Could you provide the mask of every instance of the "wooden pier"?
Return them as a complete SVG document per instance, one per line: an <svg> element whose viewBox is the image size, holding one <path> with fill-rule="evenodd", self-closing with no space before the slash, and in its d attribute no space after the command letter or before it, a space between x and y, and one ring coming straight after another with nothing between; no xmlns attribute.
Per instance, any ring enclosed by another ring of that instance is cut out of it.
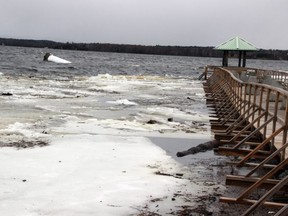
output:
<svg viewBox="0 0 288 216"><path fill-rule="evenodd" d="M221 197L220 201L225 202L243 204L248 204L247 210L242 215L244 216L249 215L263 205L275 208L276 215L280 216L288 215L288 139L287 135L288 125L288 73L277 71L270 71L250 68L232 67L223 67L207 66L202 77L206 79L204 85L204 89L206 93L207 106L211 109L211 127L216 140L220 140L221 145L214 151L218 154L233 156L232 166L243 174L231 175L226 176L226 184L241 186L242 192L236 197ZM253 194L260 188L266 192L258 200Z"/></svg>

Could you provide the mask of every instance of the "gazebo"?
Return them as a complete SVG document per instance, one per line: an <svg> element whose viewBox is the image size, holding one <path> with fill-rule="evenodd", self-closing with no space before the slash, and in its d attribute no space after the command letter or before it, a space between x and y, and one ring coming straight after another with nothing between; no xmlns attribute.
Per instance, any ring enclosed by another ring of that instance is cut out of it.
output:
<svg viewBox="0 0 288 216"><path fill-rule="evenodd" d="M241 67L241 61L242 63L242 67L246 67L246 52L249 51L256 51L259 49L255 47L255 46L243 39L237 36L236 37L229 40L215 47L214 49L218 50L222 50L224 51L223 55L222 66L227 67L228 65L228 61L229 51L239 51L239 56L238 67ZM243 63L242 61L243 58Z"/></svg>

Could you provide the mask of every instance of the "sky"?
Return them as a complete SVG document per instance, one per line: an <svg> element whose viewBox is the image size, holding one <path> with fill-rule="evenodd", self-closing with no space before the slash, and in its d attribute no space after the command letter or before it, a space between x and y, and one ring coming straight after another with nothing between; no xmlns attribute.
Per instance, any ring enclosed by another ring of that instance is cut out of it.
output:
<svg viewBox="0 0 288 216"><path fill-rule="evenodd" d="M247 40L259 48L268 49L288 49L288 29L287 25L288 17L288 0L282 0L166 0L52 0L46 1L42 0L0 0L1 5L0 10L0 37L32 39L44 39L62 42L109 43L152 45L205 46L216 46L236 36Z"/></svg>

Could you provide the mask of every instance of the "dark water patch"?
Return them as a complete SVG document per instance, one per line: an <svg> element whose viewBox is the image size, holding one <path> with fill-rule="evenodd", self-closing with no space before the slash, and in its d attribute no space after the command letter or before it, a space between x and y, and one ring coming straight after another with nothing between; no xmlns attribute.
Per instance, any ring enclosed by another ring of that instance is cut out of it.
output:
<svg viewBox="0 0 288 216"><path fill-rule="evenodd" d="M191 156L180 158L176 156L177 152L186 150L201 143L203 143L208 141L211 139L201 139L181 138L160 137L149 137L150 140L155 144L165 150L168 155L172 156L172 158L181 163L184 165L188 165L194 162L194 160L217 158L218 156L214 155L214 151L209 151Z"/></svg>

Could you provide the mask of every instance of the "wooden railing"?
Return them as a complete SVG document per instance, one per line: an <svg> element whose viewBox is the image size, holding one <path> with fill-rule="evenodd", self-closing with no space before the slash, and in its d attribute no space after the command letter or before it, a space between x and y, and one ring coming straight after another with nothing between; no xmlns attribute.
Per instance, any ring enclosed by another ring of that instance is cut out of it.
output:
<svg viewBox="0 0 288 216"><path fill-rule="evenodd" d="M228 69L216 68L213 75L225 82L222 89L226 94L230 96L236 106L236 112L240 115L242 119L246 119L250 124L246 127L250 127L254 126L255 130L250 133L243 141L234 146L234 149L238 148L257 132L262 134L264 139L268 139L270 144L279 148L284 145L287 141L288 110L288 92L282 89L273 87L273 86L254 83L249 83L237 79ZM242 134L240 130L240 133L230 141L233 141ZM286 154L282 153L282 158L284 158ZM246 131L243 128L243 133Z"/></svg>
<svg viewBox="0 0 288 216"><path fill-rule="evenodd" d="M248 215L257 208L263 204L275 207L282 208L279 212L279 216L281 211L286 212L288 204L276 202L272 202L268 200L277 192L282 189L288 187L288 150L288 141L287 137L288 125L288 91L274 86L255 82L245 82L239 79L241 73L248 73L260 80L265 76L271 77L275 80L283 82L287 82L288 73L282 72L266 71L257 69L247 68L226 68L214 67L206 70L207 82L208 89L207 100L213 101L216 120L211 121L215 135L215 139L219 139L222 145L217 150L218 153L228 155L241 156L240 160L236 162L236 167L251 166L251 161L256 159L256 163L252 163L254 168L242 176L227 176L227 181L236 181L241 185L250 181L250 186L243 191L238 198L232 198L222 197L221 200L225 202L230 202L243 203L253 205L242 215ZM268 183L275 186L266 193L263 199L256 200L248 199L248 196L256 189ZM263 166L272 170L261 176ZM280 173L283 173L284 178L277 180L273 179ZM209 70L213 70L212 75L208 74Z"/></svg>
<svg viewBox="0 0 288 216"><path fill-rule="evenodd" d="M258 83L262 83L264 79L268 77L280 83L285 90L288 90L288 73L287 71L283 71L267 70L255 68L232 67L227 67L226 69L235 74L236 72L240 77L240 74L244 74L248 77L255 77ZM205 67L205 70L202 75L199 76L199 79L205 78L203 79L207 80L210 75L214 72L214 69L220 67L218 66L213 66L209 65Z"/></svg>

